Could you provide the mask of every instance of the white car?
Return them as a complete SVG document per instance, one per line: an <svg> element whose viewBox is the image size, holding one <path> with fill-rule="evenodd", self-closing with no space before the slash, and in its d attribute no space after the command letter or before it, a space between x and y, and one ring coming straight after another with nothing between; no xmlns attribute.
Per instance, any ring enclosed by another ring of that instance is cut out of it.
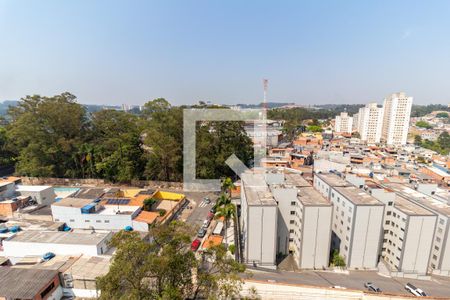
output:
<svg viewBox="0 0 450 300"><path fill-rule="evenodd" d="M408 283L405 285L405 289L409 291L411 293L416 296L427 296L425 292L419 288L416 287L410 283Z"/></svg>

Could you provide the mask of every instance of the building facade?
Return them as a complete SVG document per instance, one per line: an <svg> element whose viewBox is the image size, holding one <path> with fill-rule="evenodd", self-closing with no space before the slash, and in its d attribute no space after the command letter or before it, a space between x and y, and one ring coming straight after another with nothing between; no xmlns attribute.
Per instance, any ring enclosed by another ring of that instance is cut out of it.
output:
<svg viewBox="0 0 450 300"><path fill-rule="evenodd" d="M344 133L352 133L353 123L353 117L350 117L347 112L341 112L340 115L336 116L335 119L335 132Z"/></svg>
<svg viewBox="0 0 450 300"><path fill-rule="evenodd" d="M389 145L405 145L407 141L407 137L409 128L410 117L413 99L412 97L407 97L405 93L401 92L399 93L395 93L385 98L383 106L383 117L382 140Z"/></svg>
<svg viewBox="0 0 450 300"><path fill-rule="evenodd" d="M381 138L382 131L383 115L383 108L378 107L377 103L370 103L365 106L359 109L358 118L358 131L360 135L361 140L371 144L379 143Z"/></svg>

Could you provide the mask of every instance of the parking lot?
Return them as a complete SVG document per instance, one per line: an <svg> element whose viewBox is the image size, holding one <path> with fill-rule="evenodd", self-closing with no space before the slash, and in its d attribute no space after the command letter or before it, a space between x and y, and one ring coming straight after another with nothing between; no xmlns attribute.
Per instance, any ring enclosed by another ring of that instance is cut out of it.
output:
<svg viewBox="0 0 450 300"><path fill-rule="evenodd" d="M365 290L364 283L371 282L381 289L385 293L407 295L412 295L404 287L407 282L411 283L417 287L422 289L429 296L441 297L450 299L450 279L443 277L434 277L430 280L419 280L403 278L396 278L383 276L374 271L351 271L343 273L338 273L331 271L304 271L298 272L278 271L268 272L251 269L248 271L252 272L252 279L270 282L297 284L328 287L337 286L344 287L348 289Z"/></svg>

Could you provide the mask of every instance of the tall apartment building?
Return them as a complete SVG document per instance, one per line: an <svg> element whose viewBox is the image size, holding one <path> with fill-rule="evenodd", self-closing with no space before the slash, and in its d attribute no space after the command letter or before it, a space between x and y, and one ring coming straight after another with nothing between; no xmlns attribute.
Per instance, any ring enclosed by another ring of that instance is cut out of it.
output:
<svg viewBox="0 0 450 300"><path fill-rule="evenodd" d="M399 274L410 274L423 275L427 274L431 256L433 243L433 234L435 229L437 218L436 214L401 195L374 183L366 185L371 195L385 204L385 212L383 226L383 242L381 252L381 256L392 272Z"/></svg>
<svg viewBox="0 0 450 300"><path fill-rule="evenodd" d="M341 112L340 115L336 116L335 119L335 132L344 133L352 133L353 125L353 117L350 117L347 112Z"/></svg>
<svg viewBox="0 0 450 300"><path fill-rule="evenodd" d="M433 239L431 253L429 257L429 270L434 274L448 276L450 276L450 206L448 202L422 193L408 186L396 183L383 184L385 186L403 197L432 212L437 216L436 225L433 232L428 232L429 236L433 236ZM425 252L423 255L426 256Z"/></svg>
<svg viewBox="0 0 450 300"><path fill-rule="evenodd" d="M243 260L246 264L250 264L270 268L276 268L276 253L278 212L277 203L267 187L265 176L262 174L243 173L241 176L241 209L240 224L241 228L243 252Z"/></svg>
<svg viewBox="0 0 450 300"><path fill-rule="evenodd" d="M273 195L278 204L279 213L277 226L278 230L277 245L277 252L285 254L291 253L300 268L307 269L314 269L326 267L329 265L332 207L330 201L319 194L300 174L292 173L285 173L284 181L276 184L271 184L270 188Z"/></svg>
<svg viewBox="0 0 450 300"><path fill-rule="evenodd" d="M387 145L402 145L406 144L413 98L411 97L407 97L405 93L401 92L399 93L395 93L385 98L383 106L383 116L382 139Z"/></svg>
<svg viewBox="0 0 450 300"><path fill-rule="evenodd" d="M353 114L352 119L353 117L352 127L352 131L358 131L359 121L359 113L355 113L357 114Z"/></svg>
<svg viewBox="0 0 450 300"><path fill-rule="evenodd" d="M358 118L358 131L360 135L362 141L365 141L369 144L379 143L381 139L382 132L383 116L383 108L378 107L377 103L370 103L365 106L359 109Z"/></svg>
<svg viewBox="0 0 450 300"><path fill-rule="evenodd" d="M319 190L324 196L328 189L329 198L333 205L332 230L332 235L331 248L338 250L340 254L344 257L347 267L353 269L372 269L377 267L382 231L382 225L384 213L384 204L362 190L350 184L335 174L315 174L314 179L314 186L320 186Z"/></svg>
<svg viewBox="0 0 450 300"><path fill-rule="evenodd" d="M291 254L300 268L309 269L328 267L329 263L332 207L330 202L319 194L300 174L286 172L282 170L271 170L266 174L256 174L246 173L242 175L241 192L241 213L240 220L243 239L244 259L245 263L271 268L276 268L276 253Z"/></svg>

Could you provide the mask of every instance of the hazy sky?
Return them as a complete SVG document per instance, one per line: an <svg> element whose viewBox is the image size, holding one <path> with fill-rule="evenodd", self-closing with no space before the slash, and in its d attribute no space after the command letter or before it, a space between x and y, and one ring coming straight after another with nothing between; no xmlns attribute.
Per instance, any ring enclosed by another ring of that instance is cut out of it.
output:
<svg viewBox="0 0 450 300"><path fill-rule="evenodd" d="M328 103L362 103L376 100L380 102L389 93L403 91L415 97L414 103L450 103L450 1L370 1L285 1L191 1L187 0L135 1L44 1L0 0L0 100L17 99L28 94L52 95L66 91L75 94L81 103L140 104L157 97L164 97L175 104L190 103L200 100L209 100L219 103L258 103L262 97L262 78L269 78L269 101L294 102L301 104Z"/></svg>

